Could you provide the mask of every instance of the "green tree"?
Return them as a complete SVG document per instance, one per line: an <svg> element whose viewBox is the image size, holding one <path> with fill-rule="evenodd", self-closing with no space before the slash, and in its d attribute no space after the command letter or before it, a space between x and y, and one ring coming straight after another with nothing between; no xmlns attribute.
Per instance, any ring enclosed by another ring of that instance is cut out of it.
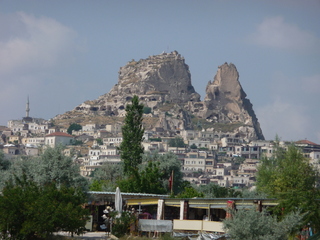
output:
<svg viewBox="0 0 320 240"><path fill-rule="evenodd" d="M128 104L126 107L126 115L124 120L124 124L122 128L122 134L123 140L120 146L120 157L124 164L124 174L129 175L136 175L138 171L138 167L142 160L142 155L144 151L141 143L143 140L144 129L142 125L143 105L139 103L138 96L135 95L132 99L132 104Z"/></svg>
<svg viewBox="0 0 320 240"><path fill-rule="evenodd" d="M96 141L98 144L99 145L103 145L103 140L101 138L97 138Z"/></svg>
<svg viewBox="0 0 320 240"><path fill-rule="evenodd" d="M228 198L226 197L234 198L241 197L241 192L231 188L222 187L214 183L210 183L206 185L201 185L196 189L200 192L203 193L206 198Z"/></svg>
<svg viewBox="0 0 320 240"><path fill-rule="evenodd" d="M144 114L148 114L152 112L150 107L145 107L147 106L143 107L143 112Z"/></svg>
<svg viewBox="0 0 320 240"><path fill-rule="evenodd" d="M136 220L137 220L135 215L130 212L126 211L123 211L120 216L121 217L116 217L118 214L118 212L114 211L116 212L113 212L112 216L114 220L112 228L112 234L117 237L120 238L124 236L125 235L130 233L130 226L131 224L135 224Z"/></svg>
<svg viewBox="0 0 320 240"><path fill-rule="evenodd" d="M315 186L318 179L318 172L312 167L299 149L293 145L288 146L287 150L281 148L276 144L275 154L271 159L263 158L258 168L257 179L257 190L265 193L270 197L277 198L279 203L275 208L274 211L279 217L281 217L297 209L301 209L302 213L307 213L304 219L304 224L310 224L317 229L320 229L320 202L316 199L320 198L319 189Z"/></svg>
<svg viewBox="0 0 320 240"><path fill-rule="evenodd" d="M198 197L203 198L204 196L204 194L198 191L193 187L192 186L188 186L186 187L185 187L183 191L176 196L178 198L191 198Z"/></svg>
<svg viewBox="0 0 320 240"><path fill-rule="evenodd" d="M90 177L91 177L90 190L93 191L115 191L117 186L117 181L119 181L123 176L123 164L116 164L104 163L101 167L97 169L92 173Z"/></svg>
<svg viewBox="0 0 320 240"><path fill-rule="evenodd" d="M189 147L192 149L197 149L197 147L194 143Z"/></svg>
<svg viewBox="0 0 320 240"><path fill-rule="evenodd" d="M82 129L82 126L81 125L76 123L72 123L72 125L71 123L67 130L68 133L71 134L72 134L73 129L74 131L78 131Z"/></svg>
<svg viewBox="0 0 320 240"><path fill-rule="evenodd" d="M16 178L15 183L11 182L7 182L0 196L0 231L5 239L9 233L12 239L46 239L54 232L62 230L79 234L83 232L88 215L88 211L82 207L86 200L86 195L82 191L78 189L61 186L58 189L55 184L47 184L43 186L38 186L35 182L28 180L26 176L23 176L22 179Z"/></svg>
<svg viewBox="0 0 320 240"><path fill-rule="evenodd" d="M136 172L128 177L126 177L119 181L118 182L120 189L125 192L150 193L157 194L163 194L167 192L167 190L162 184L162 174L159 170L159 163L151 161L149 161L142 170Z"/></svg>
<svg viewBox="0 0 320 240"><path fill-rule="evenodd" d="M171 147L185 147L185 144L182 138L178 137L176 137L174 138L169 140L168 145Z"/></svg>
<svg viewBox="0 0 320 240"><path fill-rule="evenodd" d="M0 150L0 171L2 170L6 170L8 169L10 165L10 161L6 159L5 158L3 151Z"/></svg>
<svg viewBox="0 0 320 240"><path fill-rule="evenodd" d="M171 191L169 188L169 179L172 173L173 173L173 185L172 187L173 193L177 194L183 190L184 188L182 187L183 179L183 174L181 171L181 162L178 160L176 155L171 152L164 154L159 154L158 152L154 152L152 153L144 154L143 157L143 163L147 163L151 161L159 163L158 168L161 174L161 177L159 181L160 181L163 187L163 188L167 189L167 192L170 193ZM140 167L142 169L148 164L142 164Z"/></svg>
<svg viewBox="0 0 320 240"><path fill-rule="evenodd" d="M6 181L15 181L15 176L21 178L24 174L28 180L31 180L36 183L40 186L50 183L55 183L57 186L64 185L68 187L80 187L87 191L88 187L88 181L84 177L80 175L80 171L79 166L74 163L71 157L65 156L63 152L64 148L60 146L53 148L47 147L43 153L39 156L33 157L27 157L20 159L16 159L10 166L6 171L0 171L0 187L2 188Z"/></svg>
<svg viewBox="0 0 320 240"><path fill-rule="evenodd" d="M232 217L223 221L224 228L229 235L232 240L244 240L242 239L251 240L285 240L292 236L296 233L298 233L301 222L303 215L301 215L299 211L293 212L285 216L281 221L277 221L277 219L269 214L264 210L261 212L257 211L253 208L248 210L242 209L233 212Z"/></svg>

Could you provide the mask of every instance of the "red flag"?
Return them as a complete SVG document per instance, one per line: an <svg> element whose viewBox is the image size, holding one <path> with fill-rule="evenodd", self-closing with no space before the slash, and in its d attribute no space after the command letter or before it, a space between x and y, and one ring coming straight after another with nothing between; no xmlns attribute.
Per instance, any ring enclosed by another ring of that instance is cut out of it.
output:
<svg viewBox="0 0 320 240"><path fill-rule="evenodd" d="M172 175L170 175L169 180L169 188L171 191L172 187Z"/></svg>
<svg viewBox="0 0 320 240"><path fill-rule="evenodd" d="M173 183L173 172L174 174L173 170L169 178L169 188L172 193Z"/></svg>

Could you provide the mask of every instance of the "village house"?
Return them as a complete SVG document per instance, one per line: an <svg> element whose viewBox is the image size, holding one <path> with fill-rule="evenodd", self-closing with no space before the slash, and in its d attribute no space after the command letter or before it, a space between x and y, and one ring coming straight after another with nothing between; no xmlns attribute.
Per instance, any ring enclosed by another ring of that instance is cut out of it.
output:
<svg viewBox="0 0 320 240"><path fill-rule="evenodd" d="M60 132L55 132L50 134L49 134L45 136L45 145L52 147L55 147L59 145L69 145L73 142L74 138L74 137L66 133Z"/></svg>
<svg viewBox="0 0 320 240"><path fill-rule="evenodd" d="M35 146L39 147L44 145L45 143L45 137L27 137L22 139L22 144L30 146Z"/></svg>
<svg viewBox="0 0 320 240"><path fill-rule="evenodd" d="M212 162L213 158L213 157L208 154L207 152L203 151L192 151L185 154L184 164L182 167L182 171L185 172L192 171L205 172L206 170L206 163L207 159L211 160Z"/></svg>
<svg viewBox="0 0 320 240"><path fill-rule="evenodd" d="M121 137L110 137L106 138L103 138L103 143L104 145L113 146L120 146L120 145L123 140L123 138Z"/></svg>
<svg viewBox="0 0 320 240"><path fill-rule="evenodd" d="M105 130L111 133L118 134L122 132L122 125L118 124L112 124L114 125L108 124L107 124L105 128Z"/></svg>

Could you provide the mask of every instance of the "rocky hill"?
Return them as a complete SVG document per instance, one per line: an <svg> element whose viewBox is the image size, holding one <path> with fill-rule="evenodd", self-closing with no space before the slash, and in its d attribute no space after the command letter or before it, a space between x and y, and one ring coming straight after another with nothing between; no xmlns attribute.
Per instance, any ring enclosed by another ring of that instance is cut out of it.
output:
<svg viewBox="0 0 320 240"><path fill-rule="evenodd" d="M163 53L159 55L152 56L138 61L133 60L120 68L118 82L109 92L92 101L87 101L81 104L71 111L55 117L55 122L62 123L79 122L77 123L94 122L101 124L108 124L121 122L125 114L125 107L130 101L134 95L138 95L140 100L145 107L144 125L146 129L153 129L160 128L167 132L173 133L183 130L199 129L200 130L207 129L218 132L224 132L250 139L264 139L259 123L253 110L252 105L248 99L240 84L238 71L234 65L225 63L219 67L217 73L212 82L210 81L206 88L206 94L204 101L200 101L200 96L194 89L191 82L191 76L189 68L184 59L177 51L169 53Z"/></svg>

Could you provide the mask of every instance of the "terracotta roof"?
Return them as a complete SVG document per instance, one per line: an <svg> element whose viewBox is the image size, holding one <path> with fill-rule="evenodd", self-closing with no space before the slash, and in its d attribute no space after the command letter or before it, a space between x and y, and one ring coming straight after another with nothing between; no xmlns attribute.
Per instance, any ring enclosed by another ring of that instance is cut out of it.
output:
<svg viewBox="0 0 320 240"><path fill-rule="evenodd" d="M294 143L297 144L302 144L315 145L319 145L308 140L300 140L296 142Z"/></svg>
<svg viewBox="0 0 320 240"><path fill-rule="evenodd" d="M56 132L46 135L46 137L57 136L69 137L73 137L73 136L66 133L60 132Z"/></svg>

